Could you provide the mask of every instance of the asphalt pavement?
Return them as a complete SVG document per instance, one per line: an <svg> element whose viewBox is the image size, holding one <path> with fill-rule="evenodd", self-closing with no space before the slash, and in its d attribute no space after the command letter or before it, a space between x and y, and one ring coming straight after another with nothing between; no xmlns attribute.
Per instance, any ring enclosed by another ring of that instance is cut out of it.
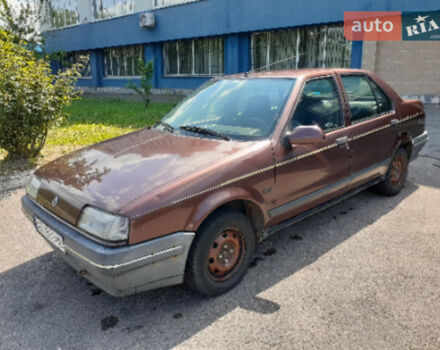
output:
<svg viewBox="0 0 440 350"><path fill-rule="evenodd" d="M124 298L110 297L79 276L54 253L37 233L21 212L20 205L21 190L0 194L0 349L194 349L440 349L440 106L429 106L427 127L431 139L419 158L411 164L407 186L396 197L382 197L367 190L264 241L259 247L251 268L241 283L233 290L217 298L202 298L182 286L170 287Z"/></svg>

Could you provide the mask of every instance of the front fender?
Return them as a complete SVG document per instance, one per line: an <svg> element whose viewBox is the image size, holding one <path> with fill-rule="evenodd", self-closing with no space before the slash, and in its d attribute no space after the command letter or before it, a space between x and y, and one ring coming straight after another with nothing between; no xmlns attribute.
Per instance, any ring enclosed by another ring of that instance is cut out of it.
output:
<svg viewBox="0 0 440 350"><path fill-rule="evenodd" d="M233 187L229 187L214 193L206 198L194 207L186 226L186 230L191 231L197 231L200 226L208 216L220 207L230 202L237 200L243 200L251 202L258 207L266 223L268 219L267 211L264 204L264 199L261 193L257 190L235 186Z"/></svg>

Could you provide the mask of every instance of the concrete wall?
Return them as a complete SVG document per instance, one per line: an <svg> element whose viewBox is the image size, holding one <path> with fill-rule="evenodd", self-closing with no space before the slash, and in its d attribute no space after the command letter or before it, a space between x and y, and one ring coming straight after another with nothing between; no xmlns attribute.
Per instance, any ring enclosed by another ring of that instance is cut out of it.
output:
<svg viewBox="0 0 440 350"><path fill-rule="evenodd" d="M407 96L416 96L423 95L427 98L440 96L440 41L402 41L398 42L364 42L363 49L363 54L362 67L373 71L392 86L400 95Z"/></svg>

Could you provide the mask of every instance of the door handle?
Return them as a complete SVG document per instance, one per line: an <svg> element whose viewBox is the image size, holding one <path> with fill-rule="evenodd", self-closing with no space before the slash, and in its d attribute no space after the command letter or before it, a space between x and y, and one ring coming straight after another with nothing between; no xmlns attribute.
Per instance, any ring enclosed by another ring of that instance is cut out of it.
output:
<svg viewBox="0 0 440 350"><path fill-rule="evenodd" d="M391 119L390 124L391 126L395 126L399 124L399 120L397 119Z"/></svg>
<svg viewBox="0 0 440 350"><path fill-rule="evenodd" d="M348 151L350 148L348 141L348 137L347 136L343 136L343 137L338 138L335 140L338 146L342 148L345 147Z"/></svg>

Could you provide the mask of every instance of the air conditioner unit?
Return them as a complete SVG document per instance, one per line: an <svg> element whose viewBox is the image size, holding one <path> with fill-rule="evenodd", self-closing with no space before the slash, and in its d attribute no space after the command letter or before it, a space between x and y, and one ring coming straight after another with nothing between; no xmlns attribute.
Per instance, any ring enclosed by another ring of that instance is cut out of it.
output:
<svg viewBox="0 0 440 350"><path fill-rule="evenodd" d="M141 14L140 13L139 22L139 26L143 28L146 28L151 29L155 28L156 24L155 16L153 12L146 12Z"/></svg>

